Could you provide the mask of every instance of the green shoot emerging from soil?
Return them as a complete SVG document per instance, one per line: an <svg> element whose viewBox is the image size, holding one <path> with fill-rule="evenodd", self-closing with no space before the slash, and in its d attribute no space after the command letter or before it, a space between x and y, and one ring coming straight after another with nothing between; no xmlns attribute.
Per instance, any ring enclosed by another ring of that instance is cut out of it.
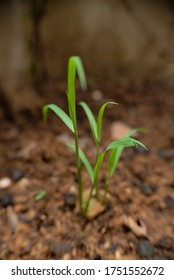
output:
<svg viewBox="0 0 174 280"><path fill-rule="evenodd" d="M102 208L106 201L106 197L108 190L110 180L117 166L117 164L124 148L132 146L136 147L140 145L146 149L146 148L142 143L135 139L131 137L132 134L141 129L135 129L131 131L127 136L119 140L113 142L108 145L104 151L100 152L100 147L102 131L103 115L106 107L110 104L117 105L117 103L113 102L107 102L102 105L99 111L98 115L96 120L88 105L84 102L80 102L80 105L84 110L89 122L94 140L96 148L95 163L93 167L88 160L86 156L79 146L79 141L77 123L76 113L75 84L76 73L78 74L81 87L85 91L87 87L86 80L84 69L80 57L74 56L69 58L68 67L68 79L67 98L69 114L65 113L61 108L53 104L48 104L43 107L43 116L46 121L48 109L51 109L66 125L73 134L74 136L74 145L67 143L68 146L75 151L76 159L77 170L78 184L78 203L81 211L84 215L88 217L93 216L89 214L91 207L92 208L99 204ZM109 153L108 164L108 168L104 188L103 192L99 186L99 173L104 159L107 152ZM83 163L89 175L91 183L91 188L86 193L82 180L82 163Z"/></svg>

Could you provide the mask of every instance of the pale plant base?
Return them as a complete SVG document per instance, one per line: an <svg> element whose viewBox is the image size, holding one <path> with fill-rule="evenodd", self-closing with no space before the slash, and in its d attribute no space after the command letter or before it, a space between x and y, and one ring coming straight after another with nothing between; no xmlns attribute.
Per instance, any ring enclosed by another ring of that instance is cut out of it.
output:
<svg viewBox="0 0 174 280"><path fill-rule="evenodd" d="M105 210L106 206L105 204L101 203L101 201L100 201L93 195L91 199L90 198L90 202L89 204L87 214L86 212L85 217L89 220L91 220L100 214ZM89 197L90 190L88 189L83 192L83 199L85 205ZM77 204L77 208L78 212L80 210L79 208L79 204ZM103 192L101 194L103 197Z"/></svg>

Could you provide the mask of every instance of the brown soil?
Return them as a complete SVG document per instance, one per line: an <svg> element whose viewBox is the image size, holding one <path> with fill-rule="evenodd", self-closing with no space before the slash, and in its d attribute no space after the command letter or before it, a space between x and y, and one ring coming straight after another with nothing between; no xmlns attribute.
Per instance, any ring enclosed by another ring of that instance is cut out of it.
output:
<svg viewBox="0 0 174 280"><path fill-rule="evenodd" d="M48 102L53 102L66 109L66 98L64 92L64 82L62 88L57 90L48 90L44 98L29 95L25 106L21 105L20 99L16 98L14 108L15 122L9 122L1 115L0 148L0 179L7 176L13 180L10 188L0 189L0 259L174 259L174 144L173 120L174 116L174 98L172 90L168 89L161 85L153 85L146 82L140 84L133 82L121 82L116 85L100 85L104 95L98 102L92 99L93 92L89 89L87 95L77 92L78 98L86 101L95 113L104 101L112 99L121 104L116 108L108 109L105 115L102 144L104 148L111 140L110 127L113 122L119 120L133 127L145 127L148 131L144 134L139 134L137 138L148 147L149 151L145 152L141 149L126 149L119 163L110 185L106 210L89 222L75 209L75 199L77 187L77 180L74 154L66 146L64 142L72 136L61 122L50 112L48 122L44 123L41 118L41 107ZM92 140L89 127L83 111L79 108L78 113L79 129L82 145L89 158L93 161L94 149L94 144ZM37 202L34 197L41 190L45 190L47 195ZM100 177L100 183L102 189L106 166L105 162ZM90 186L85 170L83 170L85 187ZM32 103L39 104L34 106Z"/></svg>

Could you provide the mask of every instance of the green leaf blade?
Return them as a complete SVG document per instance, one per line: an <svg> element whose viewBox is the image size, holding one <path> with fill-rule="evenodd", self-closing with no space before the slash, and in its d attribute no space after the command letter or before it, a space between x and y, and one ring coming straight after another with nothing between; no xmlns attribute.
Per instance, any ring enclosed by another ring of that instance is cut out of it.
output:
<svg viewBox="0 0 174 280"><path fill-rule="evenodd" d="M66 125L74 134L74 127L72 121L66 113L58 106L54 104L48 104L43 107L43 117L45 121L47 118L48 109L49 109L55 113Z"/></svg>
<svg viewBox="0 0 174 280"><path fill-rule="evenodd" d="M111 147L111 152L109 157L108 170L108 175L111 177L113 174L117 166L119 160L124 149L124 148L132 146L141 146L145 149L147 150L147 148L139 141L135 139L130 137L130 136L136 132L141 131L141 132L146 131L142 128L136 128L138 129L133 129L129 132L127 136L119 140L113 142L107 147L108 151Z"/></svg>
<svg viewBox="0 0 174 280"><path fill-rule="evenodd" d="M117 148L121 146L122 147L129 147L134 146L138 147L136 146L141 146L147 150L147 149L144 144L143 144L139 141L133 138L129 137L125 137L119 140L114 141L110 144L108 146L106 149L106 151L111 150L115 148Z"/></svg>
<svg viewBox="0 0 174 280"><path fill-rule="evenodd" d="M90 179L93 184L94 180L94 173L92 167L83 151L79 148L79 155L81 160L86 168L86 169L88 172ZM67 146L73 150L75 151L75 145L68 143L67 142Z"/></svg>
<svg viewBox="0 0 174 280"><path fill-rule="evenodd" d="M116 168L121 155L124 149L124 148L134 146L141 146L147 150L147 148L139 141L133 138L129 137L125 137L119 140L113 141L106 149L106 151L112 150L111 151L109 158L108 169L108 174L110 178L113 174Z"/></svg>
<svg viewBox="0 0 174 280"><path fill-rule="evenodd" d="M71 58L74 59L76 66L77 72L82 90L85 90L83 91L87 90L87 85L85 72L81 58L79 56L75 56Z"/></svg>
<svg viewBox="0 0 174 280"><path fill-rule="evenodd" d="M73 56L69 58L68 65L68 83L67 96L68 100L69 112L71 119L75 121L76 123L76 113L75 96L75 83L76 71L78 75L81 87L84 90L88 89L87 88L86 78L84 68L81 60L79 56Z"/></svg>
<svg viewBox="0 0 174 280"><path fill-rule="evenodd" d="M35 197L35 201L39 201L44 197L45 197L47 193L46 192L45 190L41 190Z"/></svg>
<svg viewBox="0 0 174 280"><path fill-rule="evenodd" d="M81 102L79 103L81 107L82 107L85 112L89 122L92 132L95 142L96 143L98 143L99 138L98 137L97 124L93 114L91 110L88 105L84 102Z"/></svg>
<svg viewBox="0 0 174 280"><path fill-rule="evenodd" d="M124 148L120 146L121 147L116 148L111 150L111 152L109 156L108 172L109 177L111 177L115 171L116 168L121 155L124 149Z"/></svg>
<svg viewBox="0 0 174 280"><path fill-rule="evenodd" d="M97 121L97 129L99 141L101 140L102 125L103 121L103 116L106 106L110 104L118 105L118 103L112 102L107 102L103 104L100 109L98 114Z"/></svg>

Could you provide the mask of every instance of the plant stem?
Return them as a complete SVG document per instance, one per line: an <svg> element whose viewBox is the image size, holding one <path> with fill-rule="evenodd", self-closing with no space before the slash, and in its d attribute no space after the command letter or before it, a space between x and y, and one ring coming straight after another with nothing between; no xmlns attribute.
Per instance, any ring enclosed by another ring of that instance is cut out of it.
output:
<svg viewBox="0 0 174 280"><path fill-rule="evenodd" d="M79 198L78 196L80 209L83 213L83 192L82 181L81 166L81 162L79 154L79 149L78 136L78 132L76 126L75 128L75 141L76 157L77 170L78 184L78 190Z"/></svg>
<svg viewBox="0 0 174 280"><path fill-rule="evenodd" d="M85 215L87 212L89 207L90 199L91 201L93 191L95 187L95 184L93 184L90 190L89 196L87 202L85 206L84 213Z"/></svg>
<svg viewBox="0 0 174 280"><path fill-rule="evenodd" d="M96 190L96 196L98 200L99 198L99 190L98 183L98 179L97 177L95 184L94 182L94 186ZM99 144L100 143L96 144L96 159L95 163L97 163L99 156Z"/></svg>
<svg viewBox="0 0 174 280"><path fill-rule="evenodd" d="M103 204L107 203L106 202L106 196L108 192L108 188L110 183L110 177L108 174L105 181L104 192L104 193L102 201Z"/></svg>

